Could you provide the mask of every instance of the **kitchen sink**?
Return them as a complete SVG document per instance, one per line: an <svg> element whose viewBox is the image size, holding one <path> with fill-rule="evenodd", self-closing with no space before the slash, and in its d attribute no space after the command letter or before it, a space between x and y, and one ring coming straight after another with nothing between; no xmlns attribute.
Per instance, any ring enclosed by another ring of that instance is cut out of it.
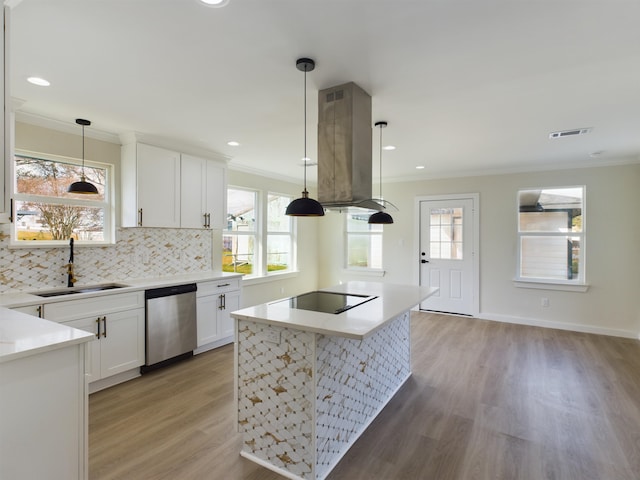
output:
<svg viewBox="0 0 640 480"><path fill-rule="evenodd" d="M59 289L48 291L37 292L33 292L33 294L42 297L53 297L66 295L70 295L82 293L90 293L126 287L128 285L113 283L109 283L107 284L103 284L91 286L79 287L72 287L64 289Z"/></svg>

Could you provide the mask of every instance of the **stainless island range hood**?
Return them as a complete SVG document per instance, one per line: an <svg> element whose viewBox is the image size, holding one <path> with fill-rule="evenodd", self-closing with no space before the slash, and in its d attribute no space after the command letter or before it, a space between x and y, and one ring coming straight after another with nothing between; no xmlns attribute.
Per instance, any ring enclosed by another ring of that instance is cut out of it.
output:
<svg viewBox="0 0 640 480"><path fill-rule="evenodd" d="M387 208L388 202L372 198L372 131L371 96L352 81L338 86L320 90L318 96L318 200L325 209L346 210L353 206L369 210L382 211Z"/></svg>

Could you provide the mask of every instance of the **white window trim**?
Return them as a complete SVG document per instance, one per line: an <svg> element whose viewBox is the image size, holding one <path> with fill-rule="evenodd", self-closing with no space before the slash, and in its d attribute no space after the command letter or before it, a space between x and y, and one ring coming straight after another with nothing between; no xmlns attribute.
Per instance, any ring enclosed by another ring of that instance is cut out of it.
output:
<svg viewBox="0 0 640 480"><path fill-rule="evenodd" d="M250 274L243 274L242 279L243 285L251 285L263 283L268 281L279 280L296 277L299 272L297 268L297 222L291 218L291 230L289 233L285 232L268 232L268 223L267 219L268 211L268 199L269 195L274 195L287 197L293 199L293 195L289 193L283 193L266 190L234 185L229 185L227 189L247 191L255 193L256 197L256 203L255 208L256 214L255 231L249 232L230 232L225 229L222 231L222 235L227 235L231 234L236 235L240 234L254 236L256 241L254 256L255 256L255 264L259 268L254 268L254 272ZM267 243L269 234L287 236L291 237L291 259L289 268L285 270L281 270L270 272L267 271Z"/></svg>
<svg viewBox="0 0 640 480"><path fill-rule="evenodd" d="M73 246L82 247L99 247L111 245L115 245L115 200L114 169L113 165L84 159L85 166L105 169L106 184L105 189L105 200L99 204L104 208L105 215L104 230L105 241L75 241ZM45 241L19 241L15 239L15 214L12 210L9 215L14 219L11 224L11 233L8 248L14 249L27 248L68 248L69 240ZM68 163L79 166L83 165L81 159L26 150L15 149L14 156L21 156L50 161ZM29 199L39 200L50 203L52 197L22 194L16 192L15 164L14 157L12 157L10 162L10 172L12 207L15 209L14 202ZM92 206L99 206L97 202L80 199L74 199L56 198L55 204L70 204Z"/></svg>
<svg viewBox="0 0 640 480"><path fill-rule="evenodd" d="M349 213L348 212L344 215L343 224L343 247L342 249L344 253L343 264L343 272L365 276L374 276L379 277L384 276L386 272L384 268L364 267L348 266L349 259L349 253L348 249L349 245L348 239L349 235L361 235L366 236L379 235L384 243L384 226L381 232L368 231L348 232L348 217ZM383 250L381 262L384 266L384 251Z"/></svg>
<svg viewBox="0 0 640 480"><path fill-rule="evenodd" d="M517 241L516 275L513 279L513 284L518 288L525 288L564 291L585 292L589 289L589 285L586 280L586 185L571 185L565 186L527 187L519 188L516 194L516 212L519 217L519 192L525 190L543 190L573 188L581 188L583 193L582 198L582 232L564 232L556 234L552 234L552 236L576 236L580 237L581 252L579 279L572 280L549 279L529 277L521 277L519 274L521 270L521 236L548 236L550 232L520 232L519 228L519 218L517 218L517 229L516 233Z"/></svg>
<svg viewBox="0 0 640 480"><path fill-rule="evenodd" d="M297 273L297 223L293 217L289 217L290 225L290 232L268 232L268 197L271 195L289 198L292 202L295 197L289 193L284 193L267 190L263 192L264 198L263 232L264 244L264 256L262 268L264 273L263 277L269 277L280 276L280 278L289 273ZM290 239L290 264L288 269L268 272L267 244L269 235L282 236L288 236Z"/></svg>

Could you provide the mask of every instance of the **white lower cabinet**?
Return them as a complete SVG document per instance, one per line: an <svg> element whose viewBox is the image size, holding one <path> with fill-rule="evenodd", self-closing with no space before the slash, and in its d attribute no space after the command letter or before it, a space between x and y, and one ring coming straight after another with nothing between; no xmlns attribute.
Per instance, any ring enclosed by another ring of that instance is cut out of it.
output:
<svg viewBox="0 0 640 480"><path fill-rule="evenodd" d="M144 334L145 311L143 307L138 309L106 314L63 323L68 326L96 334L95 340L89 344L88 378L90 382L101 379L136 368L144 364L145 357Z"/></svg>
<svg viewBox="0 0 640 480"><path fill-rule="evenodd" d="M95 335L95 339L88 344L87 373L89 383L111 378L112 380L92 384L90 390L94 391L129 379L139 375L139 367L145 363L145 324L144 291L136 291L53 303L44 305L44 318L64 324L68 326L90 332ZM123 375L121 379L115 375Z"/></svg>
<svg viewBox="0 0 640 480"><path fill-rule="evenodd" d="M234 342L234 322L230 315L232 311L240 309L240 278L235 278L199 283L197 285L197 353L229 343Z"/></svg>

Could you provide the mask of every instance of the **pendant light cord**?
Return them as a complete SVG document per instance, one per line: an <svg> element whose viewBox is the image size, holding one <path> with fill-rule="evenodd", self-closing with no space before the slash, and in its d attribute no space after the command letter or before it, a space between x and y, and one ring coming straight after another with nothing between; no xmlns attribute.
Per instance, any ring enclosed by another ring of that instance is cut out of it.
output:
<svg viewBox="0 0 640 480"><path fill-rule="evenodd" d="M82 125L82 176L84 182L85 176L85 125Z"/></svg>
<svg viewBox="0 0 640 480"><path fill-rule="evenodd" d="M379 155L380 158L379 163L379 167L380 173L379 182L380 200L382 200L383 199L382 194L382 132L383 126L381 123L380 128L380 133L379 144L380 142Z"/></svg>
<svg viewBox="0 0 640 480"><path fill-rule="evenodd" d="M306 183L307 179L307 166L308 162L307 157L307 97L306 93L307 89L307 71L305 67L304 76L304 156L303 160L304 164L304 191L307 191Z"/></svg>

